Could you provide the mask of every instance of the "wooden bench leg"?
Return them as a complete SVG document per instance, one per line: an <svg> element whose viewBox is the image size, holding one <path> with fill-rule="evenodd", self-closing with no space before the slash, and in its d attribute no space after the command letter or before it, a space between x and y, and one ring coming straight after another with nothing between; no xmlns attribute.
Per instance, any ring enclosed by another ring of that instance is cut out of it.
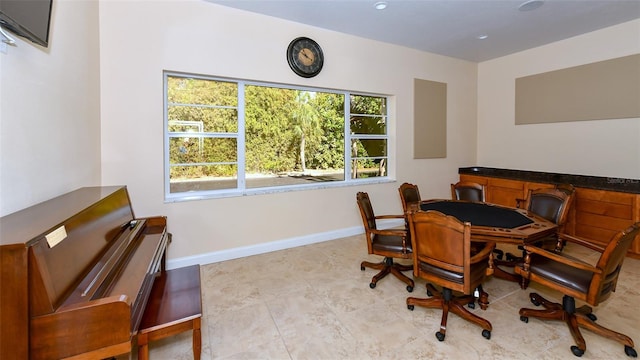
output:
<svg viewBox="0 0 640 360"><path fill-rule="evenodd" d="M142 334L138 336L138 360L148 360L149 358L148 338L147 334Z"/></svg>
<svg viewBox="0 0 640 360"><path fill-rule="evenodd" d="M201 318L197 318L193 320L193 348L194 360L200 360L201 352Z"/></svg>

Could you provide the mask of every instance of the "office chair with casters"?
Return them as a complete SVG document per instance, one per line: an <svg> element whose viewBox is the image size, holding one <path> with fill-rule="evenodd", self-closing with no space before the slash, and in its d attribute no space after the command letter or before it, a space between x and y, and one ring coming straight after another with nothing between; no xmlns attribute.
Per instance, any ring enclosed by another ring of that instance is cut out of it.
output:
<svg viewBox="0 0 640 360"><path fill-rule="evenodd" d="M369 254L384 256L383 262L375 263L364 261L361 264L361 270L364 271L366 267L381 271L373 277L370 284L370 288L375 288L378 281L390 273L402 281L407 284L406 288L408 292L413 292L414 281L402 273L404 271L409 271L413 269L413 265L405 265L394 262L394 258L405 259L412 259L412 253L411 243L407 229L377 229L377 220L388 219L404 219L405 215L375 215L367 192L357 192L357 201L363 221Z"/></svg>
<svg viewBox="0 0 640 360"><path fill-rule="evenodd" d="M568 187L565 189L551 188L533 189L529 190L524 208L529 211L548 220L553 222L558 225L557 229L555 233L545 238L536 241L534 245L558 252L560 252L564 246L564 241L560 239L558 235L564 232L564 226L567 220L570 208L573 202L574 194L574 190ZM510 253L506 253L506 261L498 260L495 263L496 266L502 266L515 267L524 260L524 248L521 245L517 247L523 251L520 257ZM527 287L526 280L522 284L523 289Z"/></svg>
<svg viewBox="0 0 640 360"><path fill-rule="evenodd" d="M575 190L567 188L565 189L554 188L552 189L543 189L529 190L527 199L524 208L531 212L557 224L558 228L557 233L562 233L567 220L569 211L573 201ZM549 238L541 241L536 244L539 246L544 246L548 244L557 251L561 251L562 247L556 234Z"/></svg>
<svg viewBox="0 0 640 360"><path fill-rule="evenodd" d="M533 281L564 294L562 304L550 302L536 293L530 293L530 301L537 306L543 305L544 309L535 309L521 308L519 312L521 321L527 323L530 316L545 320L565 321L568 326L576 344L571 346L571 350L575 356L581 357L586 349L586 343L580 331L581 327L591 331L596 334L623 344L626 356L637 357L632 338L604 327L597 323L591 307L587 305L576 308L575 298L595 307L607 299L615 291L618 278L626 254L633 241L640 232L640 221L630 227L616 234L605 247L598 246L576 237L563 234L559 235L567 242L599 252L600 256L596 264L592 265L577 258L529 245L525 245L526 257L522 265L515 268L516 272L529 281Z"/></svg>
<svg viewBox="0 0 640 360"><path fill-rule="evenodd" d="M495 243L491 242L484 243L484 247L476 253L472 253L471 236L471 223L463 223L454 217L446 215L436 211L412 211L408 213L412 245L414 252L414 277L419 277L427 281L427 292L430 298L420 298L410 297L405 300L409 310L413 310L415 305L430 308L439 308L443 311L441 320L440 329L435 335L439 341L444 341L449 310L468 321L478 325L483 329L482 336L490 340L492 327L489 321L474 314L467 310L465 305L475 301L474 290L479 290L479 297L478 302L482 309L486 309L488 302L488 294L482 290L481 286L486 276L492 272L489 262ZM463 293L461 296L454 296L453 292ZM441 287L441 291L437 290L435 286Z"/></svg>
<svg viewBox="0 0 640 360"><path fill-rule="evenodd" d="M485 202L485 186L478 183L461 181L455 184L451 184L451 192L453 200L460 200L478 202Z"/></svg>

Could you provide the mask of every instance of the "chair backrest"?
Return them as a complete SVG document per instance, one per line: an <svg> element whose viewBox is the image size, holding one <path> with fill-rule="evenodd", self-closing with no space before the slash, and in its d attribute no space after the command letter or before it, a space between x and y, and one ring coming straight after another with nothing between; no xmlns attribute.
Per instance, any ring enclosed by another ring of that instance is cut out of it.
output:
<svg viewBox="0 0 640 360"><path fill-rule="evenodd" d="M485 186L478 183L461 181L455 184L451 184L451 192L453 200L461 200L477 202L485 202Z"/></svg>
<svg viewBox="0 0 640 360"><path fill-rule="evenodd" d="M454 290L470 294L480 281L471 278L471 224L462 222L455 218L436 211L409 211L409 221L414 259L414 275L424 279L428 282ZM488 265L488 261L483 261L485 270ZM475 275L477 269L473 269Z"/></svg>
<svg viewBox="0 0 640 360"><path fill-rule="evenodd" d="M560 230L567 220L570 207L574 197L574 193L572 192L568 193L567 190L562 190L555 188L544 188L540 189L530 189L527 198L524 208L533 213L557 224Z"/></svg>
<svg viewBox="0 0 640 360"><path fill-rule="evenodd" d="M619 274L627 252L635 238L640 234L640 221L626 229L614 235L602 253L595 267L603 270L603 274L595 274L591 282L587 296L587 302L595 306L600 302L606 300L615 290Z"/></svg>
<svg viewBox="0 0 640 360"><path fill-rule="evenodd" d="M420 203L421 199L417 185L405 182L398 188L402 204L403 210L406 215L409 209L409 204L416 203Z"/></svg>
<svg viewBox="0 0 640 360"><path fill-rule="evenodd" d="M356 197L365 230L368 236L369 232L376 229L376 225L375 216L368 193L364 192L358 192Z"/></svg>
<svg viewBox="0 0 640 360"><path fill-rule="evenodd" d="M363 222L367 244L369 254L373 253L372 241L373 235L371 232L372 230L376 230L376 223L375 216L368 193L364 192L358 192L356 198L357 198L357 202Z"/></svg>

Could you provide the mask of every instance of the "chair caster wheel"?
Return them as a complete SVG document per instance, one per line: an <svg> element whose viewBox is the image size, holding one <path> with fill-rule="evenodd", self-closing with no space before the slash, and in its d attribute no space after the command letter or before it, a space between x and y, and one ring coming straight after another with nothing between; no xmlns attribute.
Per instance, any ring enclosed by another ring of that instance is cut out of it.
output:
<svg viewBox="0 0 640 360"><path fill-rule="evenodd" d="M475 309L475 302L471 302L466 305L471 309Z"/></svg>
<svg viewBox="0 0 640 360"><path fill-rule="evenodd" d="M376 283L371 282L369 285L370 288L373 289L376 287Z"/></svg>
<svg viewBox="0 0 640 360"><path fill-rule="evenodd" d="M432 297L433 295L431 291L429 290L427 290L427 296Z"/></svg>
<svg viewBox="0 0 640 360"><path fill-rule="evenodd" d="M596 321L597 320L597 316L591 313L585 315L592 321Z"/></svg>
<svg viewBox="0 0 640 360"><path fill-rule="evenodd" d="M487 339L490 339L491 337L491 331L487 330L483 330L482 332L482 336Z"/></svg>
<svg viewBox="0 0 640 360"><path fill-rule="evenodd" d="M571 346L571 350L574 355L578 357L581 357L584 353L585 352L577 347L577 346L573 345L575 346Z"/></svg>
<svg viewBox="0 0 640 360"><path fill-rule="evenodd" d="M406 288L407 291L411 293L413 291L413 287L410 285L409 284Z"/></svg>
<svg viewBox="0 0 640 360"><path fill-rule="evenodd" d="M637 357L637 353L635 349L629 346L625 345L625 353L627 356L634 357L634 358Z"/></svg>
<svg viewBox="0 0 640 360"><path fill-rule="evenodd" d="M520 316L520 320L525 323L528 323L528 317L524 316Z"/></svg>
<svg viewBox="0 0 640 360"><path fill-rule="evenodd" d="M440 332L436 332L435 334L436 338L440 341L444 341L445 337L445 334L444 334Z"/></svg>
<svg viewBox="0 0 640 360"><path fill-rule="evenodd" d="M413 311L414 309L414 305L407 305L408 310L409 310Z"/></svg>
<svg viewBox="0 0 640 360"><path fill-rule="evenodd" d="M365 271L365 267L361 265L361 269L360 267L361 271Z"/></svg>

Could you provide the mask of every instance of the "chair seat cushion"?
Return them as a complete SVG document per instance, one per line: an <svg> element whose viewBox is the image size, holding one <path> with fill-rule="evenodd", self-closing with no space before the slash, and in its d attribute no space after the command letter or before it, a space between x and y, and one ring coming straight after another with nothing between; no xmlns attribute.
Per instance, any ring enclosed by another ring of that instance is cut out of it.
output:
<svg viewBox="0 0 640 360"><path fill-rule="evenodd" d="M373 238L372 242L372 246L374 250L381 251L389 251L393 252L402 253L403 251L403 246L402 242L403 238L400 236L384 235L376 234ZM412 253L411 243L410 239L406 239L406 243L407 253Z"/></svg>
<svg viewBox="0 0 640 360"><path fill-rule="evenodd" d="M445 279L445 280L461 284L465 283L463 273L453 271L440 268L439 267L422 262L419 263L420 271L424 273L433 275L439 278ZM471 265L470 274L472 287L476 287L477 285L481 284L483 279L484 279L487 266L487 263L483 262Z"/></svg>
<svg viewBox="0 0 640 360"><path fill-rule="evenodd" d="M531 254L530 272L548 279L564 287L578 291L583 293L587 293L593 276L592 272L575 268L565 264L560 263L542 256L535 254Z"/></svg>

